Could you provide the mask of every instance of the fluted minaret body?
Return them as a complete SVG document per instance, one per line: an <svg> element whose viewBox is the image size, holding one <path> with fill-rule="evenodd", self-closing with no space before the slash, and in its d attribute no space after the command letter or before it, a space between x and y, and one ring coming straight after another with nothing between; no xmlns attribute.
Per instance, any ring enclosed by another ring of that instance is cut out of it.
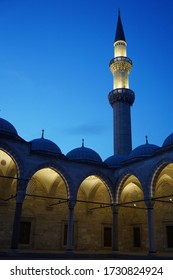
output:
<svg viewBox="0 0 173 280"><path fill-rule="evenodd" d="M109 94L108 98L111 105L113 109L113 115L114 137L114 154L119 154L126 155L130 153L132 149L131 124L131 115L130 108L134 101L135 96L133 91L129 89L129 74L132 68L132 61L127 57L126 46L127 46L126 42L123 28L120 15L120 12L119 12L116 32L114 44L114 58L110 62L110 69L113 75L113 90Z"/></svg>

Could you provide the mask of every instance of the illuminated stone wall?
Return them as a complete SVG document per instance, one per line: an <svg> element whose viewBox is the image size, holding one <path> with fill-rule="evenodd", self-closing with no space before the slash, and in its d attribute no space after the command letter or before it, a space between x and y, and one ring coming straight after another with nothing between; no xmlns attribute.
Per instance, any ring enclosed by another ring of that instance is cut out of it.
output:
<svg viewBox="0 0 173 280"><path fill-rule="evenodd" d="M31 232L28 244L19 244L20 250L58 251L62 251L66 250L65 240L68 221L68 199L74 200L74 239L73 243L75 251L110 251L113 249L109 246L104 246L104 227L113 228L112 201L116 202L119 207L118 218L119 248L120 252L140 252L147 253L149 249L148 222L148 216L147 206L144 201L150 194L155 198L153 208L154 220L153 218L156 249L159 252L169 252L173 251L171 240L167 241L167 231L172 230L173 222L173 164L171 160L173 157L173 153L171 150L168 158L168 153L165 160L163 154L159 156L132 162L123 166L114 169L110 169L104 165L97 165L74 162L67 160L48 160L47 156L32 155L28 154L28 147L25 155L23 152L17 154L22 158L23 154L26 162L22 165L18 165L14 152L12 155L3 148L0 153L0 170L1 174L0 181L0 250L9 250L11 245L14 216L16 205L16 188L19 181L17 178L26 165L26 172L22 171L24 179L29 179L26 183L26 195L23 204L22 211L21 222L31 222ZM134 244L134 228L140 229L140 244ZM6 166L4 160L6 160Z"/></svg>

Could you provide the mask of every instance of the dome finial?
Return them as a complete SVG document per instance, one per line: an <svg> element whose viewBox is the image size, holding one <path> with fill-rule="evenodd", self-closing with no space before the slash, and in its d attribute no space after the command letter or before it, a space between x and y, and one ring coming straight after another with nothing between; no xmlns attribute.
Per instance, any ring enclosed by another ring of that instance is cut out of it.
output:
<svg viewBox="0 0 173 280"><path fill-rule="evenodd" d="M44 129L42 129L42 137L40 138L44 138Z"/></svg>
<svg viewBox="0 0 173 280"><path fill-rule="evenodd" d="M82 139L82 147L84 147L84 139Z"/></svg>
<svg viewBox="0 0 173 280"><path fill-rule="evenodd" d="M146 136L146 144L148 144L148 136Z"/></svg>
<svg viewBox="0 0 173 280"><path fill-rule="evenodd" d="M120 15L120 8L118 8L118 15Z"/></svg>

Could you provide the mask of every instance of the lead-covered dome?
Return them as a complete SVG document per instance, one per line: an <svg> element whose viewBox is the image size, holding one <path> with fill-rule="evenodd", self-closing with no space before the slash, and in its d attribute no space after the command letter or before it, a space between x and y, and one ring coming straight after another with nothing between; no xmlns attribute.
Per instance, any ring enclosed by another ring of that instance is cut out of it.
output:
<svg viewBox="0 0 173 280"><path fill-rule="evenodd" d="M146 143L146 144L141 145L137 147L130 153L129 157L130 159L133 158L145 156L149 156L153 154L159 147L157 145L151 144Z"/></svg>
<svg viewBox="0 0 173 280"><path fill-rule="evenodd" d="M118 155L113 155L108 158L104 161L109 167L114 167L118 165L123 162L123 161L127 159L127 156L123 155L120 155L116 154Z"/></svg>
<svg viewBox="0 0 173 280"><path fill-rule="evenodd" d="M98 153L91 149L86 147L85 148L83 143L82 146L78 148L73 149L73 150L66 154L68 155L65 156L71 160L90 161L88 162L97 162L101 163L102 161L102 160Z"/></svg>
<svg viewBox="0 0 173 280"><path fill-rule="evenodd" d="M17 135L17 132L15 128L11 123L6 120L2 118L0 118L0 131L2 132L9 133L15 135Z"/></svg>
<svg viewBox="0 0 173 280"><path fill-rule="evenodd" d="M31 146L31 150L34 151L47 152L49 153L62 154L61 150L60 149L55 143L50 140L46 139L42 137L42 138L35 139L31 141L30 140Z"/></svg>
<svg viewBox="0 0 173 280"><path fill-rule="evenodd" d="M170 145L172 145L173 143L173 133L171 134L167 137L163 143L163 147Z"/></svg>

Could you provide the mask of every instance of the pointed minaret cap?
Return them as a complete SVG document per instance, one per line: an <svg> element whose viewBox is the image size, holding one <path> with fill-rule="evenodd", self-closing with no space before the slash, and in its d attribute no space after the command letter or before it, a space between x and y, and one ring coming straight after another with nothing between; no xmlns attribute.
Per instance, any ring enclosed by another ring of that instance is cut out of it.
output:
<svg viewBox="0 0 173 280"><path fill-rule="evenodd" d="M120 41L124 41L126 42L123 28L121 19L120 14L120 8L118 11L118 18L116 32L115 37L115 41L113 42Z"/></svg>

